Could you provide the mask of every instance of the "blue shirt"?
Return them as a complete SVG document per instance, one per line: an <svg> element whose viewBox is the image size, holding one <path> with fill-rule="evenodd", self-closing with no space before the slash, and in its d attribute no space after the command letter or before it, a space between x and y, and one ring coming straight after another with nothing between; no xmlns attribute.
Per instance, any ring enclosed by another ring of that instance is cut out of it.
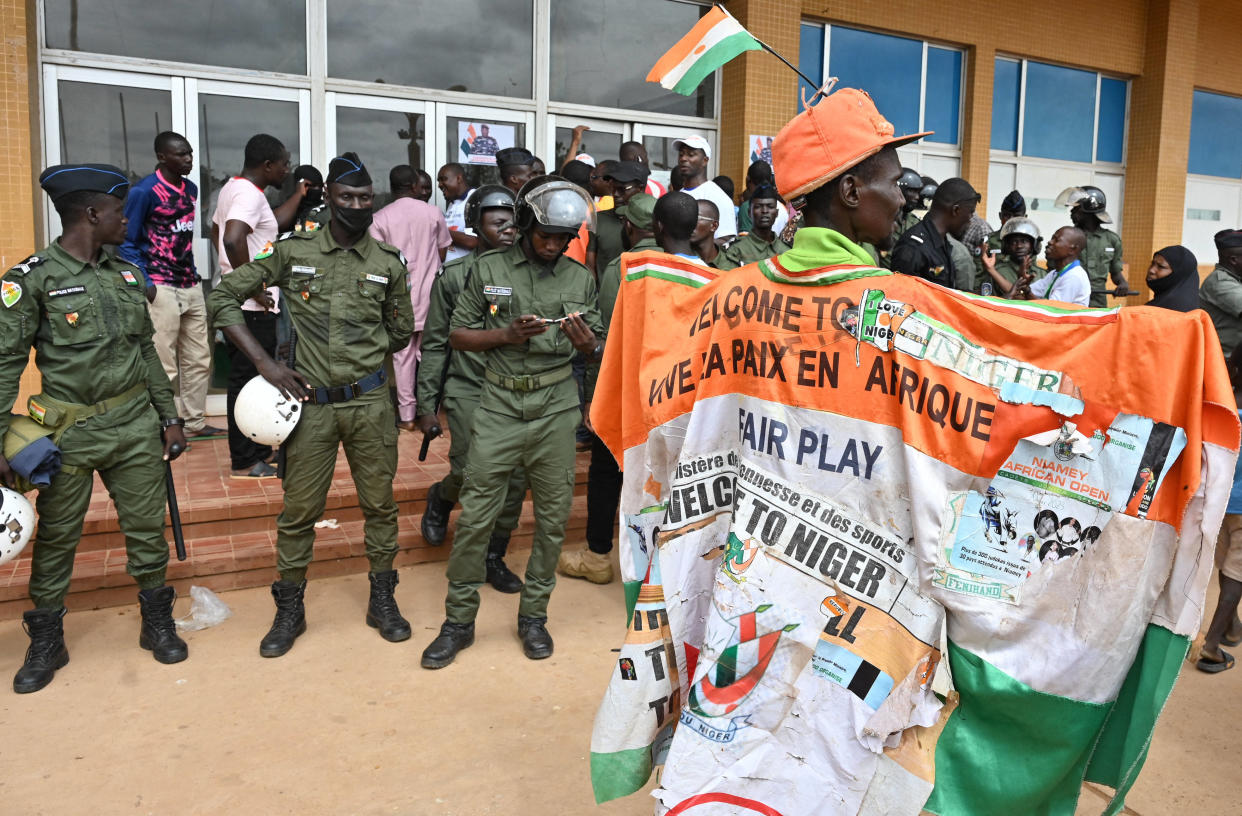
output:
<svg viewBox="0 0 1242 816"><path fill-rule="evenodd" d="M180 186L173 186L158 170L131 187L125 203L125 214L128 220L127 237L119 249L120 256L143 271L147 283L187 288L199 283L193 256L193 249L197 188L189 179L183 178Z"/></svg>

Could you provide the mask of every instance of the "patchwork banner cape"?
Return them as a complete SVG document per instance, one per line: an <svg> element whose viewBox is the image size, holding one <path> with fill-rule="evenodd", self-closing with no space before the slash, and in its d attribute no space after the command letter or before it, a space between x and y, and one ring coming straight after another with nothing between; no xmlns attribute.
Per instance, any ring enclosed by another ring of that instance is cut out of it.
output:
<svg viewBox="0 0 1242 816"><path fill-rule="evenodd" d="M591 775L600 802L634 792L663 764L655 812L696 816L840 814L1072 813L1084 778L1117 789L1107 813L1117 813L1145 758L1151 733L1202 617L1215 540L1231 485L1240 427L1218 342L1207 315L1146 308L1086 310L980 298L862 265L862 251L833 231L802 230L793 253L722 274L655 251L628 255L592 411L594 427L624 467L619 551L631 613L625 639L594 726ZM817 241L824 265L807 269L805 247Z"/></svg>

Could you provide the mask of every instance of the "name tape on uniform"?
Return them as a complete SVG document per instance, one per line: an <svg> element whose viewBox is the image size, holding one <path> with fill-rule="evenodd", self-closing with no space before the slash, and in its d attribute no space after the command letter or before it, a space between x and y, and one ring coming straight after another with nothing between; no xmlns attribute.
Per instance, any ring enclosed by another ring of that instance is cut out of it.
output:
<svg viewBox="0 0 1242 816"><path fill-rule="evenodd" d="M511 287L487 285L484 288L484 296L511 296L513 291Z"/></svg>
<svg viewBox="0 0 1242 816"><path fill-rule="evenodd" d="M389 282L388 277L367 273L366 280L387 286Z"/></svg>
<svg viewBox="0 0 1242 816"><path fill-rule="evenodd" d="M50 290L46 293L48 297L57 297L83 293L86 291L86 287L81 285L74 286Z"/></svg>
<svg viewBox="0 0 1242 816"><path fill-rule="evenodd" d="M291 273L297 275L314 275L317 270L315 266L293 265L291 268Z"/></svg>

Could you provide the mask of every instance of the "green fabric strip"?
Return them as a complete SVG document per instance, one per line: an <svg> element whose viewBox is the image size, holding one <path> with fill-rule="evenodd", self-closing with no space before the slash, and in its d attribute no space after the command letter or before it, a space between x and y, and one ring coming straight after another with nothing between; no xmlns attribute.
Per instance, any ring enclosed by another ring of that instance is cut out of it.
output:
<svg viewBox="0 0 1242 816"><path fill-rule="evenodd" d="M598 804L629 795L643 788L650 777L653 765L650 745L638 748L608 753L591 753L590 760L591 779L595 798Z"/></svg>
<svg viewBox="0 0 1242 816"><path fill-rule="evenodd" d="M1104 816L1118 814L1124 806L1124 798L1136 780L1147 756L1156 723L1170 695L1190 645L1190 639L1150 623L1138 652L1098 741L1086 773L1087 780L1114 787L1116 793Z"/></svg>
<svg viewBox="0 0 1242 816"><path fill-rule="evenodd" d="M692 288L703 288L708 282L696 279L688 274L679 274L651 269L643 269L636 272L629 273L626 278L627 282L634 281L644 278L655 278L674 283L688 286Z"/></svg>
<svg viewBox="0 0 1242 816"><path fill-rule="evenodd" d="M804 272L824 267L845 264L855 264L874 268L874 261L866 250L837 231L819 227L804 227L795 232L793 248L778 256L781 267L792 272ZM876 270L882 274L888 274L886 270Z"/></svg>
<svg viewBox="0 0 1242 816"><path fill-rule="evenodd" d="M924 809L943 816L998 814L1023 814L1027 816L1061 816L1074 813L1085 769L1097 736L1113 705L1087 703L1038 692L950 641L948 648L953 680L962 698L938 741L935 760L935 787Z"/></svg>
<svg viewBox="0 0 1242 816"><path fill-rule="evenodd" d="M674 92L685 95L691 95L703 80L717 69L745 51L762 49L757 41L743 31L725 38L710 48L690 66L685 74L672 89Z"/></svg>
<svg viewBox="0 0 1242 816"><path fill-rule="evenodd" d="M626 616L627 622L632 620L634 611L640 590L643 584L641 581L624 582L624 591L627 615Z"/></svg>

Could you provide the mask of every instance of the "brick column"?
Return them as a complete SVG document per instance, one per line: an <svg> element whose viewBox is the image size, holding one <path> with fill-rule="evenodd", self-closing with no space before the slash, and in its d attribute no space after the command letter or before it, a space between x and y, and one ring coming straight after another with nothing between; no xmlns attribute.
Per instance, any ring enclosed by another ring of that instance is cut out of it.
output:
<svg viewBox="0 0 1242 816"><path fill-rule="evenodd" d="M38 131L37 107L31 104L33 91L38 87L35 61L34 2L27 3L23 0L0 0L0 86L0 109L6 113L0 123L0 274L37 250L35 224L38 201L36 197L34 155L38 147L34 142ZM32 363L21 379L21 394L14 409L24 413L25 395L39 391L40 377Z"/></svg>
<svg viewBox="0 0 1242 816"><path fill-rule="evenodd" d="M718 172L733 178L739 196L744 186L749 160L747 140L749 134L774 136L797 112L797 74L766 51L752 51L739 56L722 69ZM731 0L725 4L730 13L757 38L770 46L796 65L798 60L801 8L801 0Z"/></svg>
<svg viewBox="0 0 1242 816"><path fill-rule="evenodd" d="M1153 252L1165 246L1182 242L1191 114L1197 51L1193 46L1198 33L1199 0L1150 0L1143 71L1131 84L1128 147L1126 161L1123 246L1131 286L1146 292L1145 275ZM1143 301L1131 298L1131 304Z"/></svg>
<svg viewBox="0 0 1242 816"><path fill-rule="evenodd" d="M978 212L984 217L995 209L987 199L987 192L989 175L991 123L994 79L995 49L989 45L981 45L969 49L966 56L966 77L963 92L963 125L961 131L961 177L969 181L983 197Z"/></svg>

